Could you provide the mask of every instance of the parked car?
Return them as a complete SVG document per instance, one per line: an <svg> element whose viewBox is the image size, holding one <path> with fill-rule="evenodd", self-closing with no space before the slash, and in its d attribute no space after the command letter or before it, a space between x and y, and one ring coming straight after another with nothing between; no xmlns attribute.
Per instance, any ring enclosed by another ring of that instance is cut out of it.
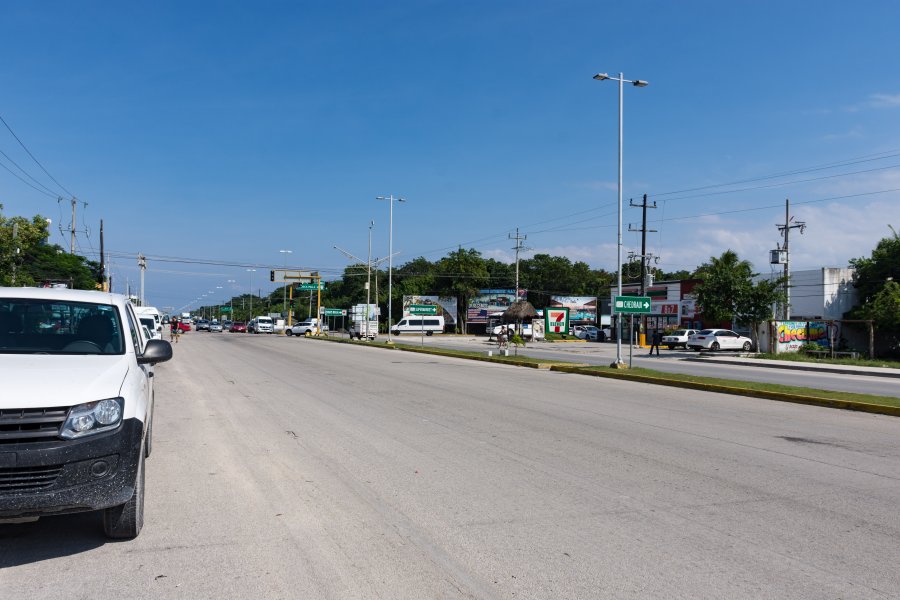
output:
<svg viewBox="0 0 900 600"><path fill-rule="evenodd" d="M209 325L208 327L208 331L213 332L223 332L223 325L220 323L216 321L212 321Z"/></svg>
<svg viewBox="0 0 900 600"><path fill-rule="evenodd" d="M690 337L698 333L697 330L691 329L681 329L670 332L662 337L662 345L667 346L670 350L678 347L687 348L687 344Z"/></svg>
<svg viewBox="0 0 900 600"><path fill-rule="evenodd" d="M148 329L150 335L146 339L162 339L162 335L161 331L157 331L156 326L155 320L152 315L142 315L138 314L139 319L141 324Z"/></svg>
<svg viewBox="0 0 900 600"><path fill-rule="evenodd" d="M205 319L199 319L196 323L196 331L205 331L210 332L210 322Z"/></svg>
<svg viewBox="0 0 900 600"><path fill-rule="evenodd" d="M246 333L247 331L246 323L238 321L233 321L229 329L230 332L241 332Z"/></svg>
<svg viewBox="0 0 900 600"><path fill-rule="evenodd" d="M521 333L518 329L518 325L514 323L505 324L496 326L492 329L493 335L499 335L501 328L506 327L515 331L525 338L530 338L532 335L532 325L529 321L522 324Z"/></svg>
<svg viewBox="0 0 900 600"><path fill-rule="evenodd" d="M711 351L726 350L741 350L745 352L751 351L753 345L752 340L733 331L724 329L706 329L698 332L689 338L686 345L687 349L701 350L706 349Z"/></svg>
<svg viewBox="0 0 900 600"><path fill-rule="evenodd" d="M0 288L0 379L4 387L0 399L0 439L4 460L0 474L0 520L35 520L42 516L101 510L104 533L111 538L135 538L144 524L145 462L152 450L154 390L153 365L172 358L172 346L164 340L147 339L133 307L127 297L103 292L51 288ZM38 325L57 314L70 324L67 328L42 328Z"/></svg>
<svg viewBox="0 0 900 600"><path fill-rule="evenodd" d="M611 333L609 328L604 328L602 329L592 325L586 325L584 326L578 325L573 327L573 336L590 341L605 341L611 337Z"/></svg>

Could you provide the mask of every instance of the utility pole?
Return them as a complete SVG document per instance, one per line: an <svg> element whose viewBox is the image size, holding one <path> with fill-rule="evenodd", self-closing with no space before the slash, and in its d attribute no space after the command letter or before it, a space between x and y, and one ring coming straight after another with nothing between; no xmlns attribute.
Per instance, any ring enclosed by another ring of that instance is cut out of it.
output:
<svg viewBox="0 0 900 600"><path fill-rule="evenodd" d="M647 208L657 208L655 200L650 206L648 203L648 197L645 193L641 204L635 204L633 200L630 200L630 207L642 207L642 225L639 230L633 229L629 224L629 231L640 231L642 235L641 260L641 269L640 296L646 296L648 278L647 269L650 256L647 254L646 245L647 232L656 232L657 230L647 229ZM641 330L646 336L646 316L641 314Z"/></svg>
<svg viewBox="0 0 900 600"><path fill-rule="evenodd" d="M104 226L102 218L100 222L100 280L101 290L108 291L106 280L106 270L104 260Z"/></svg>
<svg viewBox="0 0 900 600"><path fill-rule="evenodd" d="M519 256L520 252L525 250L524 241L528 237L525 235L520 235L517 227L515 237L510 234L508 235L508 239L513 239L516 241L516 245L511 249L515 250L516 255L515 262L515 301L517 302L519 298Z"/></svg>
<svg viewBox="0 0 900 600"><path fill-rule="evenodd" d="M70 241L70 253L73 254L75 253L75 238L76 216L76 206L77 202L74 196L71 200L72 216L72 220L70 230L71 234Z"/></svg>
<svg viewBox="0 0 900 600"><path fill-rule="evenodd" d="M15 286L16 278L16 273L18 260L20 249L17 242L18 234L18 223L14 221L12 228L12 239L14 248L14 252L12 268L12 285Z"/></svg>
<svg viewBox="0 0 900 600"><path fill-rule="evenodd" d="M140 306L145 306L144 287L144 276L146 268L146 257L141 253L139 253L138 258L138 264L140 268Z"/></svg>
<svg viewBox="0 0 900 600"><path fill-rule="evenodd" d="M790 216L789 199L785 200L785 220L784 224L775 224L785 239L781 249L784 253L784 275L785 303L783 313L784 320L790 320L790 262L789 233L791 229L799 229L801 234L805 231L806 223L798 221L792 223L793 217Z"/></svg>

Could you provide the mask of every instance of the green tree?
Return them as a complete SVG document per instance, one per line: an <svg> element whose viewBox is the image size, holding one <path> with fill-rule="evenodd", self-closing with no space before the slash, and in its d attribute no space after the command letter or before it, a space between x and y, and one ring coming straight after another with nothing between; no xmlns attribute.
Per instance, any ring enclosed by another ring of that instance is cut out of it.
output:
<svg viewBox="0 0 900 600"><path fill-rule="evenodd" d="M489 281L489 274L484 260L476 249L460 250L451 253L439 261L436 268L437 274L438 291L440 295L457 297L461 320L461 327L465 331L465 324L466 308L471 297L476 294L478 290L484 288Z"/></svg>
<svg viewBox="0 0 900 600"><path fill-rule="evenodd" d="M893 235L880 239L869 258L863 257L851 260L850 265L855 268L854 285L858 292L858 304L844 316L851 319L872 319L876 328L878 347L882 350L886 348L889 353L896 354L900 348L900 304L898 304L898 285L897 281L900 277L900 237L894 229L889 226Z"/></svg>
<svg viewBox="0 0 900 600"><path fill-rule="evenodd" d="M738 308L744 300L752 285L752 266L748 261L739 259L737 254L729 249L719 257L711 257L709 261L699 267L695 275L704 281L695 287L695 293L703 315L706 319L718 323L735 320L738 313Z"/></svg>

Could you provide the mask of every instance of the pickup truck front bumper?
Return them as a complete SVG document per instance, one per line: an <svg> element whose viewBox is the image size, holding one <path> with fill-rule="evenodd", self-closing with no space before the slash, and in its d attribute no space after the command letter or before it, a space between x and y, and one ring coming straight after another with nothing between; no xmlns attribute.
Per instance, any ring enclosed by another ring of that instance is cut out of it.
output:
<svg viewBox="0 0 900 600"><path fill-rule="evenodd" d="M118 430L82 439L0 445L0 519L29 517L104 509L127 502L133 496L137 470L142 450L143 424L139 419L127 419Z"/></svg>

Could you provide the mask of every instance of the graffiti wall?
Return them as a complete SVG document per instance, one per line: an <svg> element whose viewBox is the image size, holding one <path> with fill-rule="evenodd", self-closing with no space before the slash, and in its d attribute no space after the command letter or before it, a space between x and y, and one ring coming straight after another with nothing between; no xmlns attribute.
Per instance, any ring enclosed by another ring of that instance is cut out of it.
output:
<svg viewBox="0 0 900 600"><path fill-rule="evenodd" d="M807 343L815 343L826 348L830 347L829 336L829 326L826 322L804 321L776 321L775 326L775 349L776 353L797 352L801 346Z"/></svg>

